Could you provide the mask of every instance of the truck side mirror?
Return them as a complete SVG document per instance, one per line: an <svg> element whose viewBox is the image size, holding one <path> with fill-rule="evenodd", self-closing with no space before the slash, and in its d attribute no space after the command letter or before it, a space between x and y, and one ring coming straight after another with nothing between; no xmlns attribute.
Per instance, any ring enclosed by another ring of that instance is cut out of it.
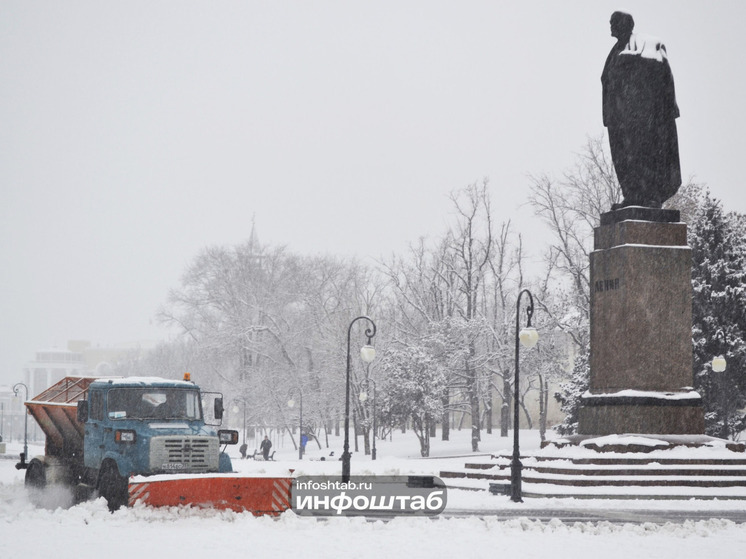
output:
<svg viewBox="0 0 746 559"><path fill-rule="evenodd" d="M234 430L219 430L218 435L220 444L237 444L239 440L239 436L238 431Z"/></svg>
<svg viewBox="0 0 746 559"><path fill-rule="evenodd" d="M224 409L223 404L223 398L215 398L214 403L214 415L216 420L222 420L223 416Z"/></svg>
<svg viewBox="0 0 746 559"><path fill-rule="evenodd" d="M77 402L77 421L81 423L86 423L88 420L88 400L82 400Z"/></svg>

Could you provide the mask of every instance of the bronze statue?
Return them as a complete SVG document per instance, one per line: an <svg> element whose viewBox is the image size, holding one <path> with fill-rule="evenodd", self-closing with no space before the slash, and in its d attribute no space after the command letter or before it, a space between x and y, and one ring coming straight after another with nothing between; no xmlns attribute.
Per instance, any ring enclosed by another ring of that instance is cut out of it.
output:
<svg viewBox="0 0 746 559"><path fill-rule="evenodd" d="M603 121L608 130L612 159L624 198L619 207L638 206L658 208L679 189L681 180L676 122L679 112L675 97L673 78L665 47L658 39L633 33L634 21L631 15L615 11L610 18L611 35L617 39L608 56L602 73Z"/></svg>

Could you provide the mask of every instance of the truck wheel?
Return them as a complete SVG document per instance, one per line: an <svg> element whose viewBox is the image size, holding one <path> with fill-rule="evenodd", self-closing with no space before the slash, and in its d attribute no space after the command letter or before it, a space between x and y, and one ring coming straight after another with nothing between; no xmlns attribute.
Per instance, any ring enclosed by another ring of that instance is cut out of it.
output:
<svg viewBox="0 0 746 559"><path fill-rule="evenodd" d="M39 459L35 458L30 462L26 471L24 483L31 501L35 506L40 507L44 506L43 492L46 486L46 478L44 464Z"/></svg>
<svg viewBox="0 0 746 559"><path fill-rule="evenodd" d="M30 489L33 488L43 489L46 485L46 478L43 463L37 458L32 459L27 468L25 475L25 486Z"/></svg>
<svg viewBox="0 0 746 559"><path fill-rule="evenodd" d="M32 459L29 464L25 476L25 484L31 501L35 506L52 510L58 508L68 508L75 504L72 495L70 469L60 460L54 457L45 456Z"/></svg>
<svg viewBox="0 0 746 559"><path fill-rule="evenodd" d="M100 475L98 485L99 495L105 498L107 502L109 510L113 512L126 505L128 501L128 486L127 479L120 475L116 464L109 462L103 468Z"/></svg>

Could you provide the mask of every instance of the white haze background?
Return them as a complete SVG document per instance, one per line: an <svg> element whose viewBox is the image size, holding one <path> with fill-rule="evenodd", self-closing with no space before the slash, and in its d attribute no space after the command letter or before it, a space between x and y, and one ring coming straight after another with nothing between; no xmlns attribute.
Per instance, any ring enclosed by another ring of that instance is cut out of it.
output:
<svg viewBox="0 0 746 559"><path fill-rule="evenodd" d="M744 68L746 5L740 1L617 2L595 1L339 1L130 1L126 2L3 0L0 11L0 382L16 382L35 350L84 338L103 345L168 336L152 319L188 263L205 245L235 245L248 239L254 215L260 240L304 253L351 255L367 261L399 252L422 235L439 235L449 223L449 191L489 177L498 221L511 219L527 237L529 256L538 261L543 248L542 227L525 204L529 173L562 173L589 137L602 134L599 73L614 41L609 35L608 16L618 8L634 14L638 30L662 37L668 47L682 115L678 122L683 175L707 183L728 209L746 212L742 172Z"/></svg>

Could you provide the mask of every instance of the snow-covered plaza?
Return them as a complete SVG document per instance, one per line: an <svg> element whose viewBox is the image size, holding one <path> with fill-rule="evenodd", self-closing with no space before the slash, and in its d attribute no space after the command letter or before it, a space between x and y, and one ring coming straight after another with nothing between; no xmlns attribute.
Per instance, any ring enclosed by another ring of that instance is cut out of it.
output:
<svg viewBox="0 0 746 559"><path fill-rule="evenodd" d="M526 499L520 504L512 503L507 496L493 496L487 491L449 490L446 511L440 518L395 518L386 521L341 517L321 520L301 517L289 511L276 518L213 510L135 507L110 513L102 498L62 510L36 509L27 498L23 484L23 473L14 468L16 460L4 459L0 461L0 545L3 557L106 557L110 559L138 557L243 556L320 558L341 557L491 557L614 558L639 557L671 558L702 557L741 557L746 539L746 525L719 518L679 522L580 522L544 521L521 517L500 521L494 512L507 509L542 510L576 510L585 514L596 509L663 511L741 511L746 507L746 500L664 500ZM489 454L508 451L513 439L485 434L480 446L483 456L471 456L467 430L453 432L451 442L433 441L432 459L417 458L418 445L412 434L394 433L392 441L378 441L378 460L355 453L352 462L352 474L436 474L445 469L458 469L468 460L490 460ZM318 461L333 449L310 448L307 457L301 463L289 440L276 440L277 453L275 462L240 460L234 448L234 469L247 474L297 475L310 474L339 474L340 462L333 460ZM522 432L522 449L528 452L539 449L538 432ZM20 452L23 444L9 443L8 454ZM31 445L30 454L41 453L42 447ZM457 514L461 511L472 511L470 516Z"/></svg>

